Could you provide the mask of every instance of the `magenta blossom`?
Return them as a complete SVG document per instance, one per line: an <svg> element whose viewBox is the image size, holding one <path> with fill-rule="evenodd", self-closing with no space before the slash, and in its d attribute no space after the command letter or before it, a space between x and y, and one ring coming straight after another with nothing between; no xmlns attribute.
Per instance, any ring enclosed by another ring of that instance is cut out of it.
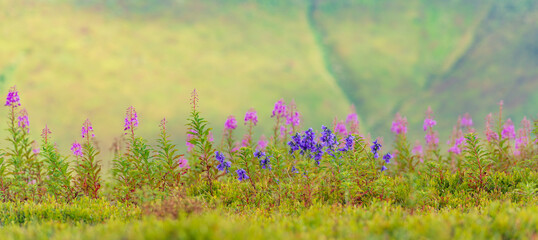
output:
<svg viewBox="0 0 538 240"><path fill-rule="evenodd" d="M281 98L280 100L276 102L274 108L272 112L272 116L271 117L283 118L287 116L287 108L283 100Z"/></svg>
<svg viewBox="0 0 538 240"><path fill-rule="evenodd" d="M195 138L195 137L194 133L195 134L197 133L196 130L191 130L187 132L186 141L187 150L188 152L193 151L191 150L195 147L194 146L190 141Z"/></svg>
<svg viewBox="0 0 538 240"><path fill-rule="evenodd" d="M486 120L486 130L485 134L488 142L490 142L494 140L498 140L499 138L498 134L493 130L493 126L492 121L493 123L493 117L491 113L487 115Z"/></svg>
<svg viewBox="0 0 538 240"><path fill-rule="evenodd" d="M427 131L427 129L436 125L436 121L430 118L426 118L424 121L423 127L424 131Z"/></svg>
<svg viewBox="0 0 538 240"><path fill-rule="evenodd" d="M258 141L256 149L259 150L265 150L268 144L268 142L265 137L265 136L262 135L259 141Z"/></svg>
<svg viewBox="0 0 538 240"><path fill-rule="evenodd" d="M16 107L20 106L20 99L18 93L14 85L13 87L11 87L7 96L5 106Z"/></svg>
<svg viewBox="0 0 538 240"><path fill-rule="evenodd" d="M431 133L433 134L426 134L425 136L425 140L427 144L432 145L437 145L439 143L439 139L436 133L436 132Z"/></svg>
<svg viewBox="0 0 538 240"><path fill-rule="evenodd" d="M300 122L300 116L299 112L296 111L292 114L287 115L286 124L294 126L299 126Z"/></svg>
<svg viewBox="0 0 538 240"><path fill-rule="evenodd" d="M232 130L237 128L237 122L234 116L232 115L230 115L226 120L224 126L226 131L227 130Z"/></svg>
<svg viewBox="0 0 538 240"><path fill-rule="evenodd" d="M134 131L134 128L138 127L139 122L138 119L137 113L134 107L132 106L130 106L127 110L125 119L124 130L128 130L132 128Z"/></svg>
<svg viewBox="0 0 538 240"><path fill-rule="evenodd" d="M190 164L189 166L188 160L183 157L180 157L178 160L178 164L179 168L186 169L190 169Z"/></svg>
<svg viewBox="0 0 538 240"><path fill-rule="evenodd" d="M467 112L461 119L461 126L464 127L472 127L473 125L473 121L469 114Z"/></svg>
<svg viewBox="0 0 538 240"><path fill-rule="evenodd" d="M254 109L250 109L246 114L244 120L246 125L248 123L246 122L250 122L255 126L257 124L258 120L257 113Z"/></svg>
<svg viewBox="0 0 538 240"><path fill-rule="evenodd" d="M26 110L27 109L23 109L18 117L18 126L20 127L28 133L29 132L29 128L30 122L29 124L28 114Z"/></svg>
<svg viewBox="0 0 538 240"><path fill-rule="evenodd" d="M407 120L404 116L403 118L398 112L395 119L392 123L391 131L397 134L398 135L407 133Z"/></svg>
<svg viewBox="0 0 538 240"><path fill-rule="evenodd" d="M343 136L347 135L347 129L344 123L345 122L338 122L335 127L335 128L334 132Z"/></svg>
<svg viewBox="0 0 538 240"><path fill-rule="evenodd" d="M79 143L75 141L72 145L71 150L74 153L72 154L78 157L82 157L83 155L82 151L82 147L81 147L80 143Z"/></svg>
<svg viewBox="0 0 538 240"><path fill-rule="evenodd" d="M93 132L93 128L91 123L89 119L87 119L84 123L82 128L81 131L82 135L81 133L83 139L89 136L91 132L91 137L95 137L94 133Z"/></svg>
<svg viewBox="0 0 538 240"><path fill-rule="evenodd" d="M514 124L512 123L511 119L508 119L504 126L503 130L502 131L501 135L503 139L514 139L516 135L515 130Z"/></svg>

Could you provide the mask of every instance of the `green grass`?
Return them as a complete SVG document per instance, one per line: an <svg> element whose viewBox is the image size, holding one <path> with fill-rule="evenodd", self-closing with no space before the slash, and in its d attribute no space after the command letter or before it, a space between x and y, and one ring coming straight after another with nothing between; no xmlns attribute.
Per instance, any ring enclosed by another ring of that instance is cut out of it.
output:
<svg viewBox="0 0 538 240"><path fill-rule="evenodd" d="M40 222L26 222L21 225L15 224L4 224L0 230L3 239L94 239L98 237L102 239L266 239L333 239L337 238L400 239L508 239L527 239L535 237L538 231L538 206L523 206L508 202L491 202L489 206L464 209L420 210L411 211L388 203L376 203L368 207L359 207L315 206L292 213L275 211L269 212L254 210L242 213L235 213L218 210L209 210L203 213L191 215L181 214L178 219L159 219L149 215L138 219L123 220L113 219L105 222L94 224L44 220Z"/></svg>

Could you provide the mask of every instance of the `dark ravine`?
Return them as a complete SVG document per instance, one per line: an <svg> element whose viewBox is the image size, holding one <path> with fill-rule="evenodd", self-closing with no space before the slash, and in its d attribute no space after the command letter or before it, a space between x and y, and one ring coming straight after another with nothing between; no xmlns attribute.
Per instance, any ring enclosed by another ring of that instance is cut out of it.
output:
<svg viewBox="0 0 538 240"><path fill-rule="evenodd" d="M320 0L309 0L307 10L307 19L312 33L315 39L316 43L322 54L325 67L345 95L346 98L349 102L354 104L358 113L363 115L367 113L360 112L360 104L363 102L357 94L349 90L356 89L359 81L350 78L351 74L348 74L349 71L344 63L334 52L331 45L327 42L326 38L327 34L322 25L316 18L316 16L319 12L318 8Z"/></svg>

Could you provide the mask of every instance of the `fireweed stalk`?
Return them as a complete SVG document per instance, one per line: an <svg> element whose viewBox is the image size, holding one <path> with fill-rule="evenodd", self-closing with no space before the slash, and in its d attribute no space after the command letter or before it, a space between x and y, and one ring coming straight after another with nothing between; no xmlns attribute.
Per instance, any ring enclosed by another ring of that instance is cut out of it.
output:
<svg viewBox="0 0 538 240"><path fill-rule="evenodd" d="M278 142L279 136L279 131L281 131L281 128L284 128L284 132L286 131L285 128L284 122L283 120L287 118L288 112L287 106L286 105L283 100L282 98L275 103L274 108L272 112L271 118L276 118L276 120L275 124L273 128L273 144L276 146Z"/></svg>
<svg viewBox="0 0 538 240"><path fill-rule="evenodd" d="M520 159L526 159L533 155L532 154L531 135L532 130L531 123L525 116L521 122L521 128L518 130L517 137L515 140L515 144L514 155L520 157Z"/></svg>
<svg viewBox="0 0 538 240"><path fill-rule="evenodd" d="M191 101L192 109L189 120L187 132L191 132L192 138L188 141L193 147L192 151L188 152L196 159L191 168L193 180L196 183L203 180L207 185L210 195L213 195L214 191L214 183L220 176L217 168L218 162L215 158L215 150L212 142L209 138L209 133L211 129L207 127L207 122L204 118L200 117L200 114L196 107L198 102L198 95L195 88L191 95Z"/></svg>
<svg viewBox="0 0 538 240"><path fill-rule="evenodd" d="M244 125L248 125L248 132L243 138L242 143L242 147L251 146L252 144L252 139L253 131L252 133L253 127L257 125L258 119L257 112L252 108L250 109L249 109L245 115L244 121Z"/></svg>
<svg viewBox="0 0 538 240"><path fill-rule="evenodd" d="M10 185L10 192L6 196L8 199L12 197L18 199L25 199L30 198L36 200L38 187L41 185L41 165L33 151L32 142L29 138L29 122L28 115L25 109L18 111L18 108L21 107L19 94L15 87L12 87L7 95L5 104L9 109L8 131L10 136L8 140L11 144L11 148L7 148L7 164L11 166L11 170L9 173L12 177L9 182L2 179L2 184Z"/></svg>
<svg viewBox="0 0 538 240"><path fill-rule="evenodd" d="M425 137L426 147L426 151L425 155L426 159L430 160L434 158L434 154L438 158L439 154L439 140L438 136L437 131L434 131L433 128L437 123L433 118L433 112L430 106L427 108L425 121L424 119L423 129L426 133Z"/></svg>
<svg viewBox="0 0 538 240"><path fill-rule="evenodd" d="M289 111L286 117L286 125L289 125L289 134L293 134L298 131L301 121L301 114L298 112L297 107L293 99L288 110ZM283 140L286 141L286 139Z"/></svg>
<svg viewBox="0 0 538 240"><path fill-rule="evenodd" d="M229 115L224 124L223 136L222 138L221 147L223 150L223 152L227 153L228 156L230 160L233 160L235 153L235 142L233 136L233 132L237 127L237 121L234 115Z"/></svg>
<svg viewBox="0 0 538 240"><path fill-rule="evenodd" d="M346 120L346 124L349 130L349 134L354 134L358 135L359 133L359 123L358 116L355 110L355 106L353 104L351 107L351 113L347 116Z"/></svg>
<svg viewBox="0 0 538 240"><path fill-rule="evenodd" d="M40 155L45 165L45 173L47 177L44 181L44 183L47 193L59 200L70 202L74 197L74 190L71 185L72 178L70 173L72 172L69 168L69 163L66 157L62 157L55 145L51 141L50 136L52 132L46 125L41 134L42 140Z"/></svg>
<svg viewBox="0 0 538 240"><path fill-rule="evenodd" d="M94 146L94 131L91 123L89 119L87 119L82 126L81 132L83 144L81 145L76 142L72 145L73 154L76 158L74 172L75 172L74 185L75 189L80 193L95 199L99 197L98 191L101 187L101 179L100 175L101 167L99 162L96 158L99 152Z"/></svg>
<svg viewBox="0 0 538 240"><path fill-rule="evenodd" d="M486 121L486 135L488 143L487 146L490 152L494 152L496 157L495 161L501 164L495 165L499 170L506 171L512 164L509 152L510 148L509 140L515 137L515 131L513 125L510 121L505 124L503 121L503 110L504 102L500 100L499 105L498 119L496 127L494 124L494 119L491 113L487 116Z"/></svg>
<svg viewBox="0 0 538 240"><path fill-rule="evenodd" d="M160 125L161 131L160 137L157 141L158 145L155 152L155 156L158 163L159 163L162 174L159 178L161 182L159 185L163 191L167 193L171 191L172 189L177 188L182 184L181 180L181 176L187 174L190 167L188 163L187 159L183 158L184 154L178 154L178 150L176 146L171 142L170 137L167 132L166 126L167 122L165 118L163 118Z"/></svg>
<svg viewBox="0 0 538 240"><path fill-rule="evenodd" d="M396 135L394 145L395 150L394 155L397 166L399 171L406 171L410 172L414 171L418 161L416 161L416 154L415 156L410 153L410 145L407 139L407 118L402 116L397 112L395 119L392 123L391 131Z"/></svg>

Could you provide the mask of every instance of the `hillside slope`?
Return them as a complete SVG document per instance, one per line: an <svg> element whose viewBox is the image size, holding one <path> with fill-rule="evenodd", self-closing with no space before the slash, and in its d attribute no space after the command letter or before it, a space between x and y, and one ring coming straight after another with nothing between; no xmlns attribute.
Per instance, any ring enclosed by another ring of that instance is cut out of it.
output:
<svg viewBox="0 0 538 240"><path fill-rule="evenodd" d="M237 115L240 125L245 112L252 107L259 111L261 128L267 132L272 127L271 110L276 100L283 98L288 102L294 98L307 126L318 126L331 123L334 116L344 117L351 105L323 65L322 57L310 30L306 17L306 4L299 4L285 11L280 11L251 2L224 5L217 11L209 6L189 6L198 11L195 15L154 17L120 16L93 7L78 7L60 2L24 1L13 2L2 0L0 4L0 22L7 23L1 25L0 52L0 69L4 68L7 81L1 85L4 94L10 85L16 85L21 92L22 103L28 108L33 129L32 134L37 137L41 128L47 123L64 149L68 149L67 144L78 138L82 122L88 117L93 121L97 137L107 149L113 138L122 134L124 111L130 104L134 105L140 114L140 134L150 139L156 138L159 121L164 116L170 121L169 126L178 142L185 138L185 124L190 108L188 101L191 92L195 87L200 94L200 110L216 129L215 135L219 137L225 118L231 114ZM5 121L0 121L2 129Z"/></svg>

